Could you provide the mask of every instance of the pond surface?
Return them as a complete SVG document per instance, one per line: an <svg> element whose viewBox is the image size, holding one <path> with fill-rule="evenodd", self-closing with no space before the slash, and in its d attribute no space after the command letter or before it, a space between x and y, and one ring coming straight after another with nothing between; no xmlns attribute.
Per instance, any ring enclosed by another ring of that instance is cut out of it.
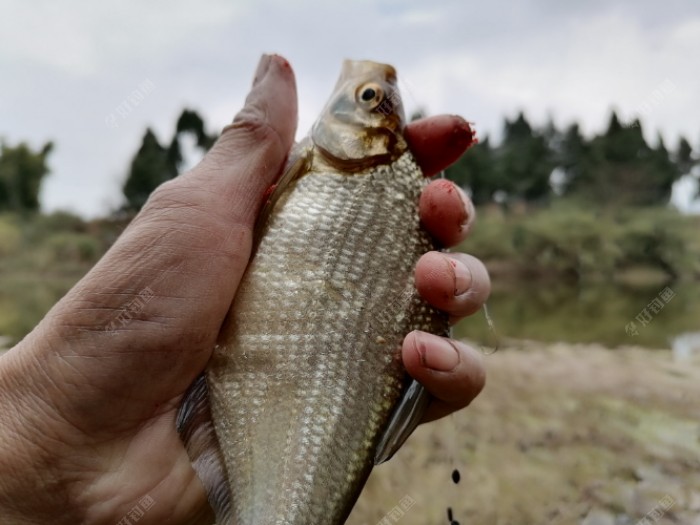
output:
<svg viewBox="0 0 700 525"><path fill-rule="evenodd" d="M496 288L487 304L490 315L495 324L497 337L490 332L482 311L460 322L453 331L457 337L478 341L487 348L497 346L497 339L531 339L545 342L600 343L610 347L636 345L654 348L672 348L681 356L700 352L700 283L674 283L641 290L597 283L578 287L542 282L525 283L519 282L500 289ZM17 340L40 320L46 310L68 289L69 285L50 290L45 283L33 282L34 286L23 286L13 294L4 294L12 290L0 288L0 328L0 336L12 335ZM0 348L7 345L7 338L0 337ZM7 327L14 328L22 333L9 333ZM35 292L39 287L42 292L38 298Z"/></svg>
<svg viewBox="0 0 700 525"><path fill-rule="evenodd" d="M675 342L686 348L695 344L700 327L700 283L674 283L641 290L597 283L590 285L574 286L539 282L513 285L507 289L495 289L488 303L488 311L495 324L498 338L530 339L549 342L561 341L575 343L601 343L608 346L638 345L653 348L670 348ZM455 336L477 341L488 346L494 346L496 339L489 330L482 311L461 322L454 329Z"/></svg>

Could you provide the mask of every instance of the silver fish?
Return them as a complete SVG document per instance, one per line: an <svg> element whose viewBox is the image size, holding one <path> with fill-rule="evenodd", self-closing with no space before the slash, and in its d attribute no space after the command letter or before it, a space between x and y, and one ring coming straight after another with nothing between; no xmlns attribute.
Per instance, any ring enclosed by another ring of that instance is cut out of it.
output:
<svg viewBox="0 0 700 525"><path fill-rule="evenodd" d="M414 267L419 257L436 246L420 225L417 200L427 181L409 150L402 133L405 123L394 67L367 61L345 61L334 92L309 136L295 149L289 166L260 218L258 247L241 284L205 374L186 395L177 424L220 525L339 525L346 520L374 464L388 459L417 425L429 398L420 386L408 379L400 359L401 341L410 330L420 329L443 335L448 331L447 317L424 302L414 289Z"/></svg>

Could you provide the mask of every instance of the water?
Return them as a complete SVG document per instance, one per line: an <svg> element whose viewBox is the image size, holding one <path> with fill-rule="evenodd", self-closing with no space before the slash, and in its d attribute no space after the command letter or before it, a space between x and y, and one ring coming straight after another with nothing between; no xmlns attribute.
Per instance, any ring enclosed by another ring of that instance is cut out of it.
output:
<svg viewBox="0 0 700 525"><path fill-rule="evenodd" d="M698 332L687 332L674 337L671 342L671 347L675 361L680 362L687 362L693 360L695 356L700 356L700 331Z"/></svg>
<svg viewBox="0 0 700 525"><path fill-rule="evenodd" d="M700 283L669 284L640 290L599 283L580 287L551 283L520 283L509 288L495 290L488 303L489 314L493 318L499 338L531 339L547 342L563 341L573 343L601 343L609 346L638 345L653 348L678 348L677 352L685 354L700 346ZM494 346L494 341L482 311L470 318L462 321L455 327L455 336L478 341L481 345Z"/></svg>

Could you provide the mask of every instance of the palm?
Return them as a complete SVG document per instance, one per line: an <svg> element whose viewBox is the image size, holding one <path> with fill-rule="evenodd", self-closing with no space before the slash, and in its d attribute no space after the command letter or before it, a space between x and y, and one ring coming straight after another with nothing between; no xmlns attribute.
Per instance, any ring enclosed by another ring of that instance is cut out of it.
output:
<svg viewBox="0 0 700 525"><path fill-rule="evenodd" d="M114 505L111 515L105 522L117 523L131 512L140 517L139 524L181 523L195 525L210 525L213 521L213 515L207 503L203 488L192 467L186 452L175 429L174 421L177 413L176 402L164 412L143 423L133 434L118 437L104 445L104 453L98 456L98 461L106 466L103 475L99 476L95 486L104 493L103 498Z"/></svg>

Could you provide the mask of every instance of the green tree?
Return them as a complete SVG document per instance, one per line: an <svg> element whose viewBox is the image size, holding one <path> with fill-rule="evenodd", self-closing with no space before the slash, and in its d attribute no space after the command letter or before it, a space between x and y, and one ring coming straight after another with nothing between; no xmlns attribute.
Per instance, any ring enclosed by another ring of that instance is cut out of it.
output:
<svg viewBox="0 0 700 525"><path fill-rule="evenodd" d="M593 173L596 168L591 146L582 134L578 124L574 123L565 130L557 152L557 163L564 173L564 178L562 186L564 195L569 195L579 190L582 184L591 183L594 177Z"/></svg>
<svg viewBox="0 0 700 525"><path fill-rule="evenodd" d="M652 196L650 198L652 204L666 204L670 198L673 184L683 173L679 166L673 162L672 157L665 145L662 137L659 133L657 136L657 146L652 150L650 162L647 168L647 176ZM655 203L653 199L657 199Z"/></svg>
<svg viewBox="0 0 700 525"><path fill-rule="evenodd" d="M13 211L20 212L40 210L39 193L43 179L50 171L47 165L47 157L53 149L53 142L48 142L38 151L33 151L26 143L22 142L14 148L4 143L0 144L0 211Z"/></svg>
<svg viewBox="0 0 700 525"><path fill-rule="evenodd" d="M690 173L696 162L693 158L693 151L691 145L685 137L680 137L678 146L674 155L674 161L682 175Z"/></svg>
<svg viewBox="0 0 700 525"><path fill-rule="evenodd" d="M497 159L497 166L500 189L506 192L510 198L516 198L528 201L545 201L552 193L550 182L550 177L555 165L553 153L548 144L546 133L535 132L521 111L513 121L505 120L503 143L496 149Z"/></svg>
<svg viewBox="0 0 700 525"><path fill-rule="evenodd" d="M197 140L197 144L202 150L207 151L213 145L217 138L217 136L211 136L206 133L204 121L196 111L188 109L184 109L177 121L176 128L176 137L178 137L184 133L193 133Z"/></svg>
<svg viewBox="0 0 700 525"><path fill-rule="evenodd" d="M478 205L491 202L496 191L502 189L503 181L499 181L495 168L493 148L491 147L488 135L484 140L479 142L467 150L454 165L450 166L446 171L446 177L470 192L473 202Z"/></svg>
<svg viewBox="0 0 700 525"><path fill-rule="evenodd" d="M194 110L184 109L177 121L174 134L172 139L167 147L161 145L152 130L148 128L142 140L142 144L132 160L128 176L123 187L123 192L127 201L126 208L133 211L137 211L141 208L155 188L178 175L183 160L180 141L183 133L191 133L195 136L198 147L206 151L213 145L217 137L208 135L205 130L205 125L203 120Z"/></svg>
<svg viewBox="0 0 700 525"><path fill-rule="evenodd" d="M123 187L123 192L127 200L127 208L136 211L140 209L146 201L153 190L161 184L177 175L177 165L173 161L173 155L169 150L161 145L152 130L148 128L142 140L141 146L132 160L128 177Z"/></svg>
<svg viewBox="0 0 700 525"><path fill-rule="evenodd" d="M598 205L662 205L667 203L670 196L672 184L680 177L680 172L670 158L669 153L660 137L655 148L650 147L644 139L642 126L639 121L635 121L628 126L622 126L615 112L613 112L606 132L595 137L588 145L572 130L566 141L569 149L567 194Z"/></svg>

